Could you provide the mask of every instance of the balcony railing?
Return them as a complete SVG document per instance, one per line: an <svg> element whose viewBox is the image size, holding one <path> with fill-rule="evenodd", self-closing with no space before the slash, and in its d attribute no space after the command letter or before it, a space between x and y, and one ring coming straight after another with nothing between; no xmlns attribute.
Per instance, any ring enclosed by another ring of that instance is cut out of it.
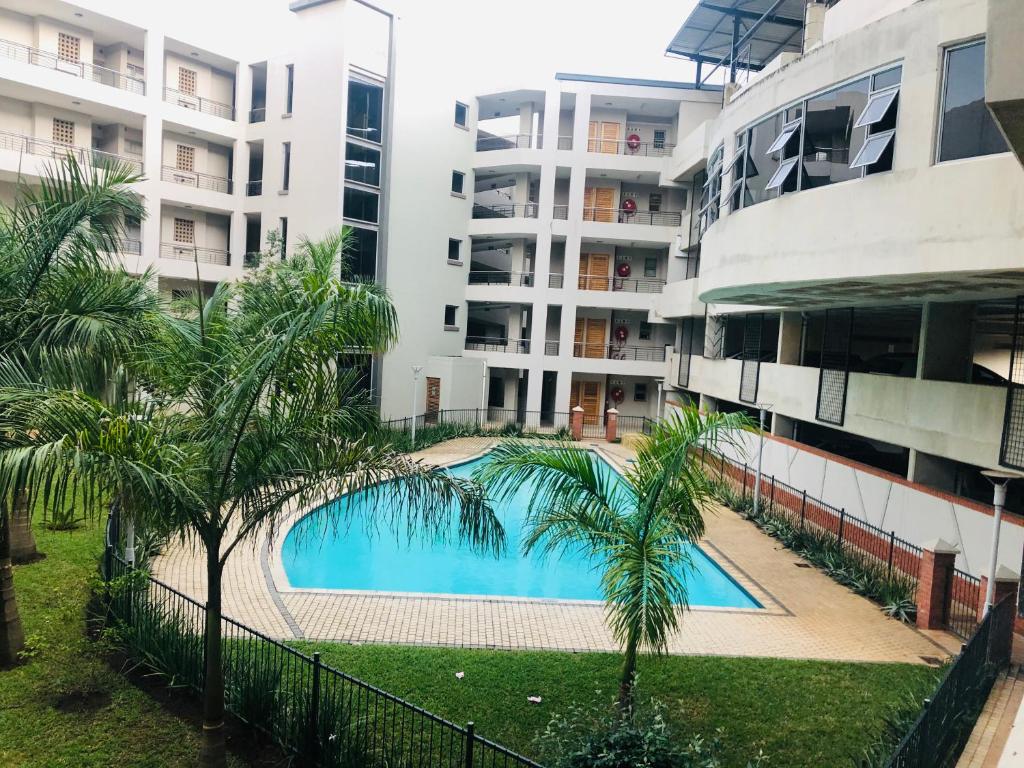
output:
<svg viewBox="0 0 1024 768"><path fill-rule="evenodd" d="M266 107L261 107L259 108L254 108L249 111L249 123L257 123L264 122L266 118Z"/></svg>
<svg viewBox="0 0 1024 768"><path fill-rule="evenodd" d="M230 256L227 250L206 248L182 243L161 243L160 256L164 258L228 266L230 262Z"/></svg>
<svg viewBox="0 0 1024 768"><path fill-rule="evenodd" d="M257 251L247 251L243 257L243 266L246 268L255 268L260 266L261 260L261 252Z"/></svg>
<svg viewBox="0 0 1024 768"><path fill-rule="evenodd" d="M563 275L560 273L549 273L548 287L554 289L561 289L563 286Z"/></svg>
<svg viewBox="0 0 1024 768"><path fill-rule="evenodd" d="M467 336L465 344L466 350L523 354L529 353L530 345L529 339L515 339L480 337Z"/></svg>
<svg viewBox="0 0 1024 768"><path fill-rule="evenodd" d="M569 206L565 204L554 204L552 210L552 218L559 220L568 220L568 210Z"/></svg>
<svg viewBox="0 0 1024 768"><path fill-rule="evenodd" d="M162 180L196 188L229 194L233 192L233 183L231 179L198 172L180 170L172 167L164 166L161 173Z"/></svg>
<svg viewBox="0 0 1024 768"><path fill-rule="evenodd" d="M512 218L518 217L529 218L538 218L538 207L537 203L513 204L509 203L488 205L474 204L472 214L473 219Z"/></svg>
<svg viewBox="0 0 1024 768"><path fill-rule="evenodd" d="M682 213L669 211L637 211L629 212L616 208L603 208L589 207L583 209L583 220L608 223L632 224L662 226L680 226L682 221Z"/></svg>
<svg viewBox="0 0 1024 768"><path fill-rule="evenodd" d="M141 240L133 238L122 238L118 252L126 255L141 255Z"/></svg>
<svg viewBox="0 0 1024 768"><path fill-rule="evenodd" d="M576 342L574 346L574 357L583 358L654 362L664 362L666 358L665 353L665 347L647 347L608 345L581 343Z"/></svg>
<svg viewBox="0 0 1024 768"><path fill-rule="evenodd" d="M507 149L524 148L531 148L533 143L531 134L513 134L515 135L502 136L486 135L478 136L476 143L476 150L479 152Z"/></svg>
<svg viewBox="0 0 1024 768"><path fill-rule="evenodd" d="M175 103L182 107L229 120L235 120L234 106L206 98L184 93L169 87L164 87L164 102Z"/></svg>
<svg viewBox="0 0 1024 768"><path fill-rule="evenodd" d="M578 289L584 290L641 293L660 293L665 285L666 280L655 278L622 278L614 276L590 275L579 275L578 282Z"/></svg>
<svg viewBox="0 0 1024 768"><path fill-rule="evenodd" d="M143 79L124 74L118 71L90 63L65 59L52 52L41 50L7 40L0 40L0 57L65 73L89 81L139 94L145 94L145 83Z"/></svg>
<svg viewBox="0 0 1024 768"><path fill-rule="evenodd" d="M469 272L469 285L513 285L530 287L534 285L534 273L529 272L496 271L483 270Z"/></svg>
<svg viewBox="0 0 1024 768"><path fill-rule="evenodd" d="M253 180L246 183L246 196L258 196L262 195L262 179L258 180Z"/></svg>
<svg viewBox="0 0 1024 768"><path fill-rule="evenodd" d="M569 136L559 136L557 139L557 149L562 150L571 150L573 146L573 138L570 134Z"/></svg>
<svg viewBox="0 0 1024 768"><path fill-rule="evenodd" d="M614 154L630 156L640 156L663 157L671 155L675 145L663 141L643 142L624 140L606 140L598 138L590 138L588 142L588 152L607 154Z"/></svg>
<svg viewBox="0 0 1024 768"><path fill-rule="evenodd" d="M557 356L559 353L559 341L545 340L544 353L547 356Z"/></svg>
<svg viewBox="0 0 1024 768"><path fill-rule="evenodd" d="M0 149L60 160L71 154L80 165L93 166L103 163L116 163L128 164L136 173L141 173L143 169L142 162L133 158L84 147L73 146L28 136L0 131Z"/></svg>

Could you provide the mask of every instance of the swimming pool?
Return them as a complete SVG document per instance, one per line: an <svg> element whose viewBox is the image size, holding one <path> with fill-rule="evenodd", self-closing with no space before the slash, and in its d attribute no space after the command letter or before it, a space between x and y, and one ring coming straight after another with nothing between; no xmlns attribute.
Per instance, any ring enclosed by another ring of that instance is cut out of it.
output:
<svg viewBox="0 0 1024 768"><path fill-rule="evenodd" d="M531 489L525 485L512 497L494 508L506 529L507 547L504 555L479 554L453 540L442 543L400 540L385 531L369 537L361 524L336 528L324 522L325 510L315 510L297 522L287 534L281 549L281 559L290 587L304 589L333 589L427 594L579 600L601 600L599 576L584 553L545 557L521 555L521 528ZM690 605L757 609L763 607L699 548L693 545L691 554L694 568L686 576ZM456 476L469 477L480 464L489 460L486 456L448 469ZM352 504L367 503L357 496Z"/></svg>

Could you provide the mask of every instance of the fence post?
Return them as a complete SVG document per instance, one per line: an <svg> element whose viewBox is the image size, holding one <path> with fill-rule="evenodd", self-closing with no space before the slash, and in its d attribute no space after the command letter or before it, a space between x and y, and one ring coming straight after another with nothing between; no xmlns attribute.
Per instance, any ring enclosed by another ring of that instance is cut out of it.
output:
<svg viewBox="0 0 1024 768"><path fill-rule="evenodd" d="M771 477L770 498L770 506L774 514L775 490L776 479L773 474Z"/></svg>
<svg viewBox="0 0 1024 768"><path fill-rule="evenodd" d="M724 481L725 457L723 452L720 459L720 482Z"/></svg>
<svg viewBox="0 0 1024 768"><path fill-rule="evenodd" d="M312 764L316 764L319 757L319 726L321 669L320 652L313 652L312 687L308 720L309 731L307 735L307 752Z"/></svg>
<svg viewBox="0 0 1024 768"><path fill-rule="evenodd" d="M466 743L464 751L465 762L464 763L465 768L473 768L473 756L475 737L475 727L473 721L468 721L466 729Z"/></svg>
<svg viewBox="0 0 1024 768"><path fill-rule="evenodd" d="M887 570L890 577L892 573L894 554L895 536L895 532L894 530L890 532L890 538L888 560Z"/></svg>
<svg viewBox="0 0 1024 768"><path fill-rule="evenodd" d="M743 472L742 489L741 498L744 499L746 498L747 474L747 465L744 461L743 468Z"/></svg>
<svg viewBox="0 0 1024 768"><path fill-rule="evenodd" d="M805 489L802 494L800 517L800 527L802 532L804 530L805 520L806 501L807 497L807 492Z"/></svg>
<svg viewBox="0 0 1024 768"><path fill-rule="evenodd" d="M947 601L951 599L955 557L959 551L955 546L941 539L937 539L922 545L922 553L919 566L917 594L916 592L917 614L916 624L919 629L939 629L943 627L949 614Z"/></svg>
<svg viewBox="0 0 1024 768"><path fill-rule="evenodd" d="M838 543L840 551L842 551L843 539L845 520L845 509L841 509L839 519L838 539Z"/></svg>

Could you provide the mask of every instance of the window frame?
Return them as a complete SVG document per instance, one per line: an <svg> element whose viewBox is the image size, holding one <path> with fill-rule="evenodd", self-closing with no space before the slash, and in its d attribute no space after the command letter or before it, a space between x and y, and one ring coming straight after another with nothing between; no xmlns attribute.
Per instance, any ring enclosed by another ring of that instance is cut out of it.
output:
<svg viewBox="0 0 1024 768"><path fill-rule="evenodd" d="M1009 146L1001 153L990 153L946 160L941 159L942 143L942 136L944 124L946 94L948 81L950 54L958 50L962 50L979 44L987 46L987 35L982 35L957 43L943 46L941 52L942 58L939 83L939 98L937 114L937 124L935 134L935 148L933 156L933 164L937 165L944 163L987 157L998 154L1004 154L1010 150Z"/></svg>
<svg viewBox="0 0 1024 768"><path fill-rule="evenodd" d="M454 121L454 125L459 128L468 129L468 119L469 105L457 100L455 102ZM463 118L461 122L459 120L459 111L461 107L463 114Z"/></svg>
<svg viewBox="0 0 1024 768"><path fill-rule="evenodd" d="M868 100L861 114L855 122L853 127L854 129L863 128L869 129L873 126L882 121L897 102L900 93L902 82L900 84L877 90L869 90ZM880 101L889 96L887 104L881 113L875 119L865 122L865 118L874 103Z"/></svg>
<svg viewBox="0 0 1024 768"><path fill-rule="evenodd" d="M445 330L458 330L458 305L454 305L444 304L444 316L443 318ZM449 322L449 310L451 313L451 322Z"/></svg>
<svg viewBox="0 0 1024 768"><path fill-rule="evenodd" d="M449 264L462 264L462 239L448 237L448 251L447 260ZM455 258L452 257L453 247L453 243L455 246Z"/></svg>
<svg viewBox="0 0 1024 768"><path fill-rule="evenodd" d="M286 64L286 87L285 110L284 114L289 116L293 114L294 88L294 64Z"/></svg>
<svg viewBox="0 0 1024 768"><path fill-rule="evenodd" d="M291 141L282 142L282 181L281 192L288 192L290 188L291 149Z"/></svg>
<svg viewBox="0 0 1024 768"><path fill-rule="evenodd" d="M867 135L860 149L857 154L850 162L849 167L852 169L858 168L863 169L862 177L871 166L880 160L882 155L894 140L896 129L889 130ZM872 144L872 139L877 141L874 143L882 142L882 147L878 156L872 162L859 162L866 151L868 146Z"/></svg>
<svg viewBox="0 0 1024 768"><path fill-rule="evenodd" d="M466 173L464 172L453 169L452 172L450 193L455 196L465 197L465 187ZM458 180L458 189L456 189L456 180Z"/></svg>
<svg viewBox="0 0 1024 768"><path fill-rule="evenodd" d="M636 402L648 402L648 382L634 382L633 401ZM637 396L642 392L642 398Z"/></svg>

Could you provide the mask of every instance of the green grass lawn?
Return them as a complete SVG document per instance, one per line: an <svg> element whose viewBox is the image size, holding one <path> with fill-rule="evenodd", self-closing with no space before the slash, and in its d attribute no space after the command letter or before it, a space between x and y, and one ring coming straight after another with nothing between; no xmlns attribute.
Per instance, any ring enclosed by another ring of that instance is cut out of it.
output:
<svg viewBox="0 0 1024 768"><path fill-rule="evenodd" d="M170 712L153 696L141 690L111 668L98 647L84 636L84 620L89 582L101 551L102 533L94 526L73 532L51 532L37 526L36 533L39 549L48 556L43 560L15 568L15 587L23 623L33 656L26 664L0 672L0 765L6 768L70 766L77 768L141 767L164 768L195 765L200 733L196 725Z"/></svg>
<svg viewBox="0 0 1024 768"><path fill-rule="evenodd" d="M640 697L661 699L681 737L724 729L727 765L740 767L761 748L772 758L769 765L781 768L835 768L853 765L852 760L882 731L882 717L910 690L922 696L934 686L940 671L922 666L898 664L864 664L711 657L666 657L640 660ZM307 650L319 650L327 663L458 723L474 720L478 733L530 756L537 753L532 740L552 716L574 701L611 700L615 694L619 657L613 654L499 651L304 643ZM526 701L533 694L543 697L540 705ZM461 681L454 676L459 670L466 674Z"/></svg>

